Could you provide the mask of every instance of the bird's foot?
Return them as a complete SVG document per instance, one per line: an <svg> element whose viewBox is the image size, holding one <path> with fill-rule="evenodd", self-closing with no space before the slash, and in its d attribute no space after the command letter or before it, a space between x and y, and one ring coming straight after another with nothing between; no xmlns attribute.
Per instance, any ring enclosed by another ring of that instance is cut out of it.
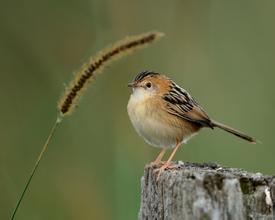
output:
<svg viewBox="0 0 275 220"><path fill-rule="evenodd" d="M156 161L158 162L154 161L152 162L151 162L147 164L146 164L145 168L151 168L149 167L155 168L159 167L165 164L167 162L165 161Z"/></svg>
<svg viewBox="0 0 275 220"><path fill-rule="evenodd" d="M154 170L155 173L157 173L157 181L158 181L161 174L163 172L168 169L173 169L178 167L177 165L170 162L166 162L159 168Z"/></svg>
<svg viewBox="0 0 275 220"><path fill-rule="evenodd" d="M149 166L153 166L151 167L163 165L167 162L165 161L154 161L150 163Z"/></svg>

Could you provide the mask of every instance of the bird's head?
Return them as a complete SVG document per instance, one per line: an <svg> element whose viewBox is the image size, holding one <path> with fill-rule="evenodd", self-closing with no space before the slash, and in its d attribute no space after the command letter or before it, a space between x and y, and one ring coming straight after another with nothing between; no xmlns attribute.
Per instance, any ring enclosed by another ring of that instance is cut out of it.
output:
<svg viewBox="0 0 275 220"><path fill-rule="evenodd" d="M150 71L144 71L140 73L133 79L133 81L129 83L128 82L128 87L132 88L133 90L133 95L141 96L146 97L150 97L158 95L162 95L163 93L169 89L171 80L163 75Z"/></svg>

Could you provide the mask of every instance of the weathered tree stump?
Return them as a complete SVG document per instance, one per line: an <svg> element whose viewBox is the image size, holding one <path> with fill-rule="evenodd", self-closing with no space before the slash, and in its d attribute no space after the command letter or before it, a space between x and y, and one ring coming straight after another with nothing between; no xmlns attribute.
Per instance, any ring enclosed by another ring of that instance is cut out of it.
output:
<svg viewBox="0 0 275 220"><path fill-rule="evenodd" d="M156 167L148 166L145 168L144 175L141 182L142 187L141 204L139 215L140 220L162 219L169 220L173 220L182 219L186 220L207 219L219 220L226 219L232 220L253 219L266 219L270 220L275 219L275 176L266 176L260 173L250 173L240 169L222 167L215 163L205 163L203 164L183 162L177 162L177 168L164 171L158 180L155 171Z"/></svg>

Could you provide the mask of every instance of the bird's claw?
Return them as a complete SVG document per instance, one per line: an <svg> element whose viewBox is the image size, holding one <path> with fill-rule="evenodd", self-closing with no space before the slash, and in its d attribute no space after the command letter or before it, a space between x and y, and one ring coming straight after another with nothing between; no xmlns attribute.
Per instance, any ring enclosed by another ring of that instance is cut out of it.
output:
<svg viewBox="0 0 275 220"><path fill-rule="evenodd" d="M157 181L159 180L161 173L168 169L173 169L178 167L177 165L169 163L165 162L167 163L165 163L159 168L154 170L154 173L157 173Z"/></svg>
<svg viewBox="0 0 275 220"><path fill-rule="evenodd" d="M153 162L152 162L148 165L150 166L154 166L152 167L156 166L163 165L167 162L165 161L155 161Z"/></svg>

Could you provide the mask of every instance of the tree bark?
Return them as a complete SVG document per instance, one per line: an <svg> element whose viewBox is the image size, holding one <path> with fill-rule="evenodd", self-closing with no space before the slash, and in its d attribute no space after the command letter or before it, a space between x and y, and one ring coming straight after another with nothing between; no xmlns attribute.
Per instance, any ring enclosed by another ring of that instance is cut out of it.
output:
<svg viewBox="0 0 275 220"><path fill-rule="evenodd" d="M270 220L275 219L275 176L266 176L260 173L250 173L240 169L230 168L226 168L214 163L205 163L203 164L183 162L177 162L175 168L164 171L157 181L157 176L156 167L148 166L145 168L144 175L141 180L142 193L141 198L141 203L139 215L139 220L160 220L175 220L182 219L186 220L207 219L219 220L266 219Z"/></svg>

